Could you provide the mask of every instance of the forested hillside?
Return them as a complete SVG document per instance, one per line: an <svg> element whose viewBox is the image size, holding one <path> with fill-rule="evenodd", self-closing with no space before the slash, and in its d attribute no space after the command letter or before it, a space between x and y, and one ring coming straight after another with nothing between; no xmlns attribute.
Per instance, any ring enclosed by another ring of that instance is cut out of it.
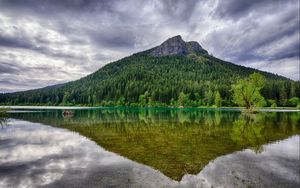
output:
<svg viewBox="0 0 300 188"><path fill-rule="evenodd" d="M167 50L163 49L154 48L147 51L138 53L106 65L94 73L75 81L60 85L22 92L3 94L0 95L0 103L7 105L72 105L102 105L109 106L118 105L122 106L126 105L137 106L210 106L214 105L221 106L233 106L231 86L239 79L247 76L254 72L258 72L266 78L266 83L261 93L266 100L265 106L295 106L299 101L294 102L300 94L300 90L299 83L277 75L252 69L226 62L209 55L204 49L192 50L190 46L180 51L176 42L174 44L170 43L166 46Z"/></svg>

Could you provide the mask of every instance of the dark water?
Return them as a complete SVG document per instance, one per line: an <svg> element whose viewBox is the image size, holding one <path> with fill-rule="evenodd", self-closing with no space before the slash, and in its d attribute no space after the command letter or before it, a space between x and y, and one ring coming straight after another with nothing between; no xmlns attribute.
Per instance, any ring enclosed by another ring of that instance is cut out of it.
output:
<svg viewBox="0 0 300 188"><path fill-rule="evenodd" d="M234 110L215 110L203 109L199 110L143 109L122 109L94 109L74 110L74 115L62 116L62 110L41 110L31 109L14 111L2 119L2 127L0 131L0 187L43 187L114 187L158 187L162 186L179 187L201 186L252 187L293 187L299 185L299 150L300 112L263 112L256 114L246 115Z"/></svg>

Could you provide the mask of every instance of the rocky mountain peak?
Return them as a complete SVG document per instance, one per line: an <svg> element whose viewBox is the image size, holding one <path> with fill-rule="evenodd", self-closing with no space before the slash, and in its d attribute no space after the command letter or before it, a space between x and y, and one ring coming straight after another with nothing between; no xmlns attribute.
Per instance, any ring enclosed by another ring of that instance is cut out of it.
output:
<svg viewBox="0 0 300 188"><path fill-rule="evenodd" d="M154 50L149 53L152 55L158 57L162 56L175 55L186 55L197 52L200 53L204 54L208 54L208 52L204 49L203 49L199 43L195 41L185 42L180 35L178 35L171 38L170 38L164 42L159 46L153 49Z"/></svg>

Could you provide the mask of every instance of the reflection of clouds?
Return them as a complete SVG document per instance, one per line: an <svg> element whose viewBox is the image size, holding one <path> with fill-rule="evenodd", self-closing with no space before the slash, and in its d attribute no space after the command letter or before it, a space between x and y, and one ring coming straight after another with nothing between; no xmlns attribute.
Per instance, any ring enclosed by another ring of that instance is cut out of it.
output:
<svg viewBox="0 0 300 188"><path fill-rule="evenodd" d="M157 171L145 166L133 162L115 154L104 150L94 143L76 133L64 129L60 129L29 122L16 120L10 120L9 124L13 126L8 126L0 130L0 143L3 143L0 148L0 187L32 187L45 185L51 187L58 187L68 185L71 187L86 187L87 183L90 187L110 184L117 185L121 185L126 181L131 184L139 185L152 183L147 177L149 173L153 174L153 179L158 179L157 183L161 184L170 183L168 178L162 175ZM143 178L146 182L134 181L139 178ZM131 182L127 181L132 178Z"/></svg>
<svg viewBox="0 0 300 188"><path fill-rule="evenodd" d="M300 185L299 178L299 166L298 166L300 158L299 149L300 141L299 143L300 136L294 136L285 140L266 145L265 144L263 152L258 154L249 149L220 157L210 163L196 176L190 175L183 176L182 184L188 184L192 182L196 182L205 181L207 186L220 187L248 187L246 186L255 187L296 187Z"/></svg>
<svg viewBox="0 0 300 188"><path fill-rule="evenodd" d="M266 151L262 153L262 156L269 156L278 157L278 158L282 157L282 155L283 153L285 157L286 156L290 159L299 160L299 153L300 137L298 136L293 136L288 140L277 142L264 147L267 149Z"/></svg>
<svg viewBox="0 0 300 188"><path fill-rule="evenodd" d="M75 136L70 136L66 130L54 129L50 127L43 126L29 127L26 125L22 126L18 123L13 123L13 126L9 127L1 132L3 135L0 139L11 139L10 146L12 147L3 148L1 151L1 155L5 157L1 158L0 164L17 161L20 162L26 162L40 159L44 157L45 155L50 156L48 155L62 154L67 157L72 154L76 153L77 154L84 153L85 147L80 147L84 142L86 140L79 139ZM46 152L45 154L45 148L47 148ZM24 122L21 123L24 124Z"/></svg>
<svg viewBox="0 0 300 188"><path fill-rule="evenodd" d="M289 184L290 186L299 185L299 167L294 164L299 164L299 136L295 136L280 142L267 145L265 145L262 153L257 154L250 149L219 157L208 165L197 175L188 175L184 176L181 182L173 181L156 170L129 160L110 152L106 151L86 138L78 134L64 129L60 129L40 124L17 120L10 120L9 124L13 126L6 126L0 130L0 187L203 187L216 187L220 186L233 187L239 186L270 187L284 187Z"/></svg>

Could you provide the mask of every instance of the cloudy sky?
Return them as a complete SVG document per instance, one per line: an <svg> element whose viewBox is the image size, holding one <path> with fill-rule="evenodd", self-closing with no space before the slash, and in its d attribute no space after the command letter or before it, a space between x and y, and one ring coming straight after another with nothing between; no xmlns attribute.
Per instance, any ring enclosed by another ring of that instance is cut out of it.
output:
<svg viewBox="0 0 300 188"><path fill-rule="evenodd" d="M175 35L181 35L184 40L195 40L216 57L238 64L282 75L295 80L299 80L299 0L253 0L249 1L231 0L213 0L209 1L193 0L149 0L145 1L127 0L0 0L0 92L10 92L42 87L74 80L93 72L104 65L115 60L152 47Z"/></svg>

